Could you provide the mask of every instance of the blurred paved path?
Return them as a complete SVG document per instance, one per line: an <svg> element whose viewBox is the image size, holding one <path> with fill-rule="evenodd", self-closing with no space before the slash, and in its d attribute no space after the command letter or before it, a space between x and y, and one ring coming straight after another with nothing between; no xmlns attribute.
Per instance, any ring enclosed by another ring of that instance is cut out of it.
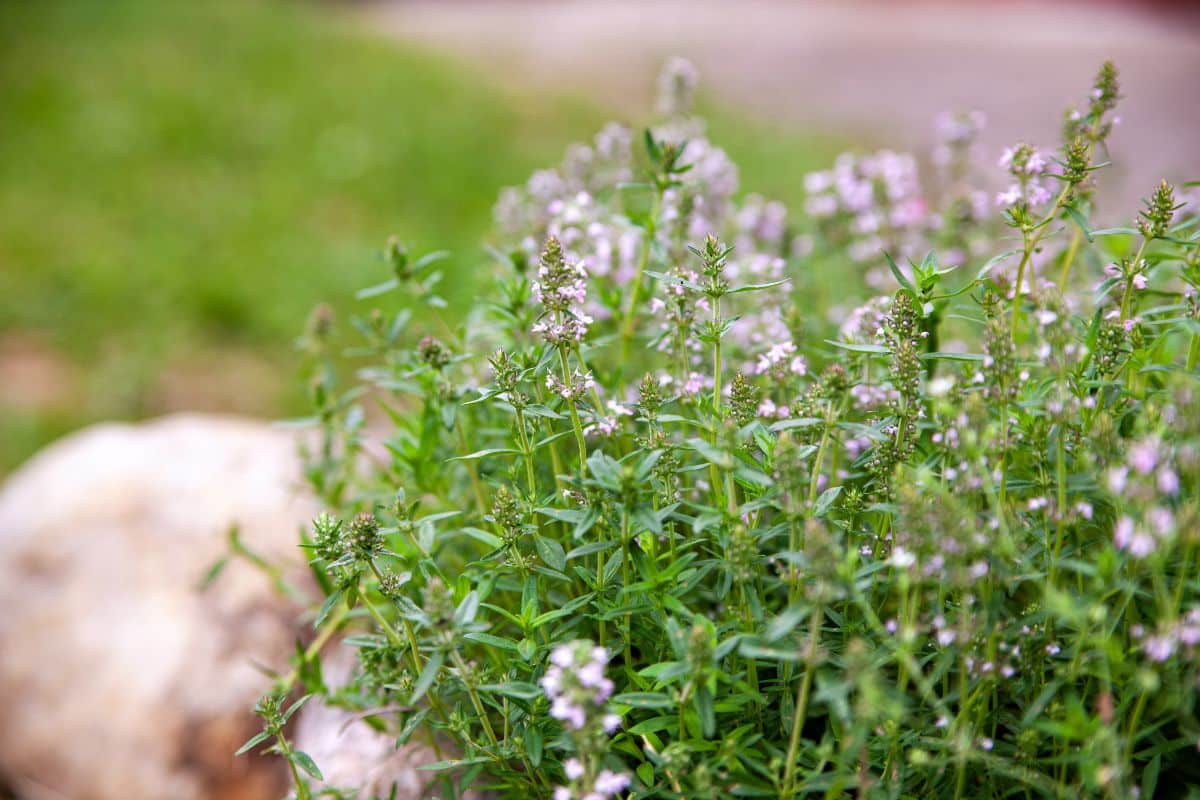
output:
<svg viewBox="0 0 1200 800"><path fill-rule="evenodd" d="M899 147L924 147L930 142L932 116L944 108L980 108L991 119L985 144L997 155L1003 145L1024 138L1050 147L1056 143L1063 107L1082 98L1100 61L1112 57L1123 72L1123 124L1113 136L1114 181L1126 202L1133 202L1163 176L1179 180L1200 179L1200 15L1166 17L1113 7L1046 7L1016 3L876 3L829 0L782 2L778 0L608 0L489 2L485 0L389 0L365 7L376 23L397 36L454 51L485 66L491 76L563 91L590 92L636 115L649 108L653 77L664 56L677 53L691 58L701 70L703 85L718 96L767 117L813 126ZM1128 165L1133 151L1140 151L1134 171Z"/></svg>

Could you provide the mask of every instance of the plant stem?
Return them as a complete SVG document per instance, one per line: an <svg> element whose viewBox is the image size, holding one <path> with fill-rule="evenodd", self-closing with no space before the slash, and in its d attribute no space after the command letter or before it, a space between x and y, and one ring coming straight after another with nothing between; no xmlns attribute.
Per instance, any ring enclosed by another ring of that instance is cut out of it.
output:
<svg viewBox="0 0 1200 800"><path fill-rule="evenodd" d="M714 327L713 376L713 388L712 401L715 416L719 421L721 401L721 337L717 329L720 322L720 296L713 298L712 307L712 320Z"/></svg>
<svg viewBox="0 0 1200 800"><path fill-rule="evenodd" d="M535 473L533 463L533 454L529 442L523 410L517 407L516 416L519 438L524 460L529 496L532 501L536 501L537 495Z"/></svg>
<svg viewBox="0 0 1200 800"><path fill-rule="evenodd" d="M568 399L568 406L573 426L579 454L580 474L581 478L586 472L586 464L587 454L585 440L577 408L577 402L573 399ZM560 348L558 350L564 385L569 387L572 383L566 351Z"/></svg>
<svg viewBox="0 0 1200 800"><path fill-rule="evenodd" d="M622 520L621 543L622 550L621 557L622 587L630 586L629 569L629 563L630 531L628 513L622 512ZM626 667L632 669L633 661L631 647L631 613L627 610L624 616L624 658Z"/></svg>
<svg viewBox="0 0 1200 800"><path fill-rule="evenodd" d="M469 696L491 745L496 746L498 741L486 712L476 690L468 667L457 650L451 649L450 653L452 660L459 671L461 678L466 686Z"/></svg>
<svg viewBox="0 0 1200 800"><path fill-rule="evenodd" d="M1133 282L1131 277L1126 277L1125 284L1121 304L1121 314L1120 318L1122 322L1128 319L1130 302L1132 297ZM1140 246L1130 265L1134 269L1141 260L1145 250L1149 242L1149 239L1143 238Z"/></svg>
<svg viewBox="0 0 1200 800"><path fill-rule="evenodd" d="M323 624L317 635L305 650L302 659L302 663L310 660L319 653L319 652L338 629L348 614L350 609L344 602L338 602L337 608ZM279 687L289 692L299 677L300 667L295 667L280 682Z"/></svg>
<svg viewBox="0 0 1200 800"><path fill-rule="evenodd" d="M833 403L827 403L826 416L821 439L811 473L808 494L808 507L810 516L816 501L819 480L828 443L833 415Z"/></svg>
<svg viewBox="0 0 1200 800"><path fill-rule="evenodd" d="M1082 237L1082 232L1080 228L1076 227L1064 258L1063 264L1061 268L1058 285L1060 294L1065 294L1072 264L1079 248Z"/></svg>
<svg viewBox="0 0 1200 800"><path fill-rule="evenodd" d="M1032 237L1027 232L1025 239L1022 258L1019 264L1013 300L1010 333L1010 339L1014 342L1018 325L1021 300L1021 290L1024 280L1025 271L1038 244L1043 237L1050 224L1062 208L1067 196L1073 187L1072 183L1066 183L1050 210L1034 228Z"/></svg>
<svg viewBox="0 0 1200 800"><path fill-rule="evenodd" d="M1060 422L1056 438L1056 518L1056 536L1053 554L1049 570L1049 583L1054 586L1058 564L1061 557L1064 537L1066 512L1066 479L1064 429Z"/></svg>
<svg viewBox="0 0 1200 800"><path fill-rule="evenodd" d="M807 706L810 694L823 615L822 609L818 606L813 611L810 621L808 645L805 657L805 672L798 691L791 729L782 790L780 796L781 800L793 797L796 764L798 758L801 735L807 712Z"/></svg>

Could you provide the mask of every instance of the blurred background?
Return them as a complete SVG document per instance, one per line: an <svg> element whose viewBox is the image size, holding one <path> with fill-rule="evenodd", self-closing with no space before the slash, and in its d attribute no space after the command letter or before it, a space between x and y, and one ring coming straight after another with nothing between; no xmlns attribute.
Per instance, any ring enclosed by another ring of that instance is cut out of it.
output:
<svg viewBox="0 0 1200 800"><path fill-rule="evenodd" d="M713 138L741 165L743 186L800 207L804 172L827 165L839 151L885 145L929 152L934 113L946 108L980 108L991 120L984 143L995 152L1020 137L1053 147L1063 107L1081 99L1100 60L1112 57L1123 72L1123 124L1113 137L1115 217L1128 216L1158 178L1200 179L1200 3L837 2L833 0L486 2L482 0L339 2L312 0L41 0L0 0L0 477L60 434L100 419L137 419L183 408L277 417L303 411L306 403L292 343L312 305L326 300L343 313L354 309L353 292L384 275L377 252L391 233L419 251L448 247L463 276L478 266L495 196L613 117L636 123L649 117L656 69L666 55L684 54L698 65ZM452 303L463 304L476 283L451 279Z"/></svg>

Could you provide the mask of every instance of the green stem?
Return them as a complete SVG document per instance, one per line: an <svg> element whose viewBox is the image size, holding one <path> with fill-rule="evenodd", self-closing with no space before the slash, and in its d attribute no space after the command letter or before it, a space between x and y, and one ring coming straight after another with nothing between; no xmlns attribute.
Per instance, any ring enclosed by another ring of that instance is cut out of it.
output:
<svg viewBox="0 0 1200 800"><path fill-rule="evenodd" d="M1064 258L1063 264L1061 270L1058 284L1060 293L1065 295L1068 281L1072 264L1081 242L1082 236L1082 232L1080 228L1076 226L1069 246Z"/></svg>
<svg viewBox="0 0 1200 800"><path fill-rule="evenodd" d="M1017 280L1014 290L1011 321L1010 337L1014 342L1018 325L1021 300L1021 290L1024 280L1025 271L1038 244L1045 234L1050 223L1062 208L1067 197L1074 185L1070 183L1066 183L1049 211L1035 227L1032 237L1026 234L1022 257L1018 267Z"/></svg>
<svg viewBox="0 0 1200 800"><path fill-rule="evenodd" d="M712 400L715 418L719 420L720 416L721 396L721 337L717 331L720 321L720 297L714 297L712 304L712 321L714 325L713 378L713 391ZM716 435L714 427L714 436Z"/></svg>
<svg viewBox="0 0 1200 800"><path fill-rule="evenodd" d="M302 659L302 663L306 663L316 656L344 621L349 612L349 607L343 602L338 602L337 608L323 624L317 635L305 650ZM280 688L289 692L299 677L300 667L296 667L285 676L279 683Z"/></svg>
<svg viewBox="0 0 1200 800"><path fill-rule="evenodd" d="M782 790L780 796L781 800L794 797L795 770L798 758L801 735L807 712L807 707L814 672L817 649L823 617L823 613L820 607L815 607L810 620L808 647L805 656L805 672L798 690L789 741L789 745Z"/></svg>
<svg viewBox="0 0 1200 800"><path fill-rule="evenodd" d="M817 498L818 484L829 439L833 415L833 406L831 402L827 407L825 423L810 478L808 494L808 506L810 516Z"/></svg>
<svg viewBox="0 0 1200 800"><path fill-rule="evenodd" d="M1126 277L1125 284L1121 304L1121 321L1123 322L1128 319L1130 302L1132 297L1133 281L1131 277ZM1130 265L1134 270L1141 260L1149 240L1144 237L1140 246Z"/></svg>
<svg viewBox="0 0 1200 800"><path fill-rule="evenodd" d="M293 756L294 752L283 733L279 733L276 738L281 753L289 765L296 791L298 800L311 800L311 791L306 783L303 779L295 763Z"/></svg>
<svg viewBox="0 0 1200 800"><path fill-rule="evenodd" d="M519 438L524 460L529 496L532 501L536 501L537 494L535 474L533 462L533 456L528 437L523 410L517 407L516 416Z"/></svg>
<svg viewBox="0 0 1200 800"><path fill-rule="evenodd" d="M579 453L580 472L581 478L586 472L586 464L587 454L585 440L577 408L577 402L573 399L568 399L568 405ZM558 349L564 384L569 387L571 383L571 378L567 356L565 350Z"/></svg>
<svg viewBox="0 0 1200 800"><path fill-rule="evenodd" d="M1065 530L1066 508L1066 474L1065 459L1064 426L1060 423L1058 427L1056 442L1056 518L1056 535L1054 549L1049 571L1049 582L1052 587L1055 583L1056 573L1062 550Z"/></svg>
<svg viewBox="0 0 1200 800"><path fill-rule="evenodd" d="M628 587L631 583L629 575L629 562L630 534L629 519L627 514L622 511L622 529L621 533L622 545L621 561L622 587ZM631 613L627 611L624 615L624 658L626 667L632 669L633 662L631 648Z"/></svg>
<svg viewBox="0 0 1200 800"><path fill-rule="evenodd" d="M486 712L476 690L468 667L457 650L451 649L450 655L466 687L473 706L481 722L489 741L492 746L498 745L498 741Z"/></svg>

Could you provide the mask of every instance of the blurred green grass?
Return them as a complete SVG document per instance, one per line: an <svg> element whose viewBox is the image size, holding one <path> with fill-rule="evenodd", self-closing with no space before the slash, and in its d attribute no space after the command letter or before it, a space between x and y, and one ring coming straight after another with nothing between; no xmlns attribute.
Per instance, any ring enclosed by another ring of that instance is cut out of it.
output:
<svg viewBox="0 0 1200 800"><path fill-rule="evenodd" d="M304 407L290 344L313 304L327 300L349 309L353 290L381 277L375 250L396 232L416 251L446 247L458 254L450 269L468 270L475 263L499 187L522 181L533 168L557 161L568 142L589 136L609 114L583 97L554 97L506 89L445 57L386 39L341 16L336 6L272 0L214 0L188 4L151 0L49 0L0 5L0 380L0 475L62 432L102 418L137 418L185 406L278 416ZM829 160L839 144L832 136L803 136L716 112L711 131L742 167L743 185L788 201L798 199L800 174ZM462 302L475 284L451 279L452 300Z"/></svg>

